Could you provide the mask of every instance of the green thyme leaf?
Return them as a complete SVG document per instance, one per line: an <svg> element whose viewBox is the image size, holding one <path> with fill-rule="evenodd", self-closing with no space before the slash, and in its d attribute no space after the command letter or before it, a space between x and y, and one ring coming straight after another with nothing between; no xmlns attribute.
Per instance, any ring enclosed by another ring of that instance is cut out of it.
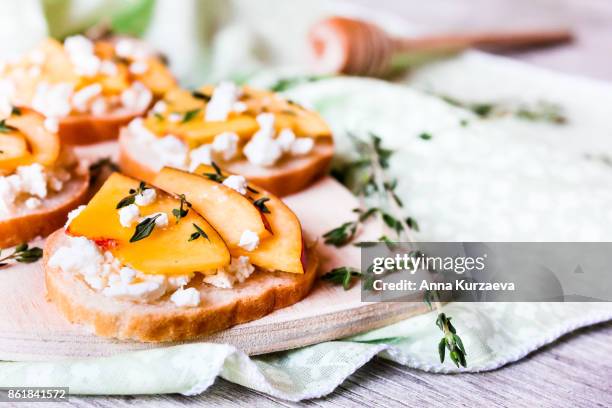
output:
<svg viewBox="0 0 612 408"><path fill-rule="evenodd" d="M350 267L339 267L333 269L327 273L322 276L322 279L334 283L338 284L342 284L344 290L350 289L352 280L353 278L361 276L361 272L357 269Z"/></svg>
<svg viewBox="0 0 612 408"><path fill-rule="evenodd" d="M270 213L270 211L268 207L267 207L265 203L270 200L268 197L261 197L253 202L254 205L263 213Z"/></svg>
<svg viewBox="0 0 612 408"><path fill-rule="evenodd" d="M43 254L43 250L38 247L34 247L30 248L27 243L23 243L14 248L13 252L9 255L0 259L0 267L10 265L5 261L13 260L20 263L32 263L37 261L41 258Z"/></svg>
<svg viewBox="0 0 612 408"><path fill-rule="evenodd" d="M184 194L179 194L180 204L178 209L173 209L172 212L175 218L177 223L179 222L181 218L185 217L188 213L189 209L192 205L186 199Z"/></svg>
<svg viewBox="0 0 612 408"><path fill-rule="evenodd" d="M9 132L17 130L18 129L14 127L7 124L6 123L6 119L4 119L0 121L0 133L9 133Z"/></svg>
<svg viewBox="0 0 612 408"><path fill-rule="evenodd" d="M419 138L420 138L427 141L432 139L432 135L430 133L426 132L423 132L419 134Z"/></svg>
<svg viewBox="0 0 612 408"><path fill-rule="evenodd" d="M209 102L211 100L211 96L196 90L192 92L192 95L194 98L204 100L205 102Z"/></svg>
<svg viewBox="0 0 612 408"><path fill-rule="evenodd" d="M132 243L143 239L148 237L152 232L155 226L155 222L157 218L161 216L161 214L154 215L156 216L146 218L137 225L135 231L133 235L128 242Z"/></svg>
<svg viewBox="0 0 612 408"><path fill-rule="evenodd" d="M419 232L420 231L419 226L416 220L412 217L407 217L405 220L406 223L409 228L417 232Z"/></svg>
<svg viewBox="0 0 612 408"><path fill-rule="evenodd" d="M137 189L130 189L129 191L129 195L120 200L115 209L119 209L123 207L127 206L131 204L134 204L136 195L140 194L145 190L149 188L150 187L147 187L145 183L141 181Z"/></svg>
<svg viewBox="0 0 612 408"><path fill-rule="evenodd" d="M197 109L190 110L184 113L183 120L182 118L182 123L185 123L190 121L196 117L201 110L202 109L197 108Z"/></svg>
<svg viewBox="0 0 612 408"><path fill-rule="evenodd" d="M345 223L338 227L326 232L323 236L325 244L332 245L338 247L344 246L351 241L354 237L357 231L358 223L353 221Z"/></svg>
<svg viewBox="0 0 612 408"><path fill-rule="evenodd" d="M202 237L210 241L210 240L208 236L197 224L194 223L192 224L196 230L196 232L192 233L189 239L188 238L188 242L199 238Z"/></svg>

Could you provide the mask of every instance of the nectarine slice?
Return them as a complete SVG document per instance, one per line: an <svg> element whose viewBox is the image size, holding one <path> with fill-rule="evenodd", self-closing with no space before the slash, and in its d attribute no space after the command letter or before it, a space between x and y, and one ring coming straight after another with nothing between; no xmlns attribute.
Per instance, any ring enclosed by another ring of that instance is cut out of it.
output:
<svg viewBox="0 0 612 408"><path fill-rule="evenodd" d="M24 135L31 148L32 160L43 165L50 165L54 163L59 155L60 151L60 144L58 135L47 130L44 126L44 121L43 116L29 109L22 109L20 115L13 115L6 120L6 124L15 128Z"/></svg>
<svg viewBox="0 0 612 408"><path fill-rule="evenodd" d="M244 196L232 189L218 182L203 176L201 172L195 174L172 168L165 167L154 178L153 185L175 195L184 194L188 202L192 204L193 208L206 219L221 236L231 251L239 247L240 238L247 229L253 232L262 240L270 236L270 232L266 228L264 221L258 209Z"/></svg>
<svg viewBox="0 0 612 408"><path fill-rule="evenodd" d="M67 232L71 235L88 237L109 251L123 263L144 273L153 274L178 275L194 272L209 273L216 273L216 269L228 265L230 261L230 254L223 240L211 225L195 211L191 210L177 222L172 210L180 208L180 201L159 190L155 201L151 204L140 207L140 213L142 217L159 212L167 213L169 221L168 226L163 228L155 227L149 236L138 241L129 242L135 232L136 224L129 228L121 225L116 205L140 185L138 181L119 174L113 173L83 211L72 221ZM207 237L200 236L195 239L189 240L193 233L197 232L194 224L204 231Z"/></svg>
<svg viewBox="0 0 612 408"><path fill-rule="evenodd" d="M270 271L280 271L294 273L304 273L305 267L302 256L305 252L301 225L297 217L279 198L250 183L248 194L253 203L260 199L267 210L262 212L272 233L268 238L261 240L259 245L254 251L247 251L239 247L234 248L230 247L231 255L237 257L243 255L249 257L251 263ZM196 170L197 174L216 172L211 166L201 165ZM256 205L251 204L255 209Z"/></svg>
<svg viewBox="0 0 612 408"><path fill-rule="evenodd" d="M22 134L17 131L11 131L6 133L0 133L0 175L10 173L18 166L31 162L31 156L28 150L27 144Z"/></svg>

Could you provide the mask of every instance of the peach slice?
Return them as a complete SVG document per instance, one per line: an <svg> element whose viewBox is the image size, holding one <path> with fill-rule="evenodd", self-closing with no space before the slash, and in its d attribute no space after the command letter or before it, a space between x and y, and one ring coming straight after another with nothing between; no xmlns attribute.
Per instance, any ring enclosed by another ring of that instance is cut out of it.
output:
<svg viewBox="0 0 612 408"><path fill-rule="evenodd" d="M229 251L223 240L210 224L195 211L191 210L177 222L171 210L180 208L180 201L158 190L157 198L152 204L140 207L140 213L144 216L162 211L168 215L169 223L167 227L161 228L155 227L149 236L136 242L129 242L135 231L135 226L128 228L121 226L116 205L140 185L138 181L119 174L113 173L83 211L72 221L67 231L70 235L83 236L95 241L101 247L108 250L123 263L144 273L153 274L178 275L194 272L209 273L216 273L216 269L228 265L230 261ZM190 241L191 235L197 231L194 224L206 233L207 238L201 236Z"/></svg>
<svg viewBox="0 0 612 408"><path fill-rule="evenodd" d="M11 131L7 133L0 133L0 175L12 172L17 166L31 162L31 156L28 150L27 143L22 134L17 131Z"/></svg>
<svg viewBox="0 0 612 408"><path fill-rule="evenodd" d="M157 58L150 58L146 61L148 68L145 73L139 75L135 75L135 79L141 82L157 96L163 95L166 92L176 87L177 85L176 81L166 66Z"/></svg>
<svg viewBox="0 0 612 408"><path fill-rule="evenodd" d="M250 183L251 190L248 192L249 198L254 201L269 198L264 203L269 212L262 212L272 232L272 236L261 240L259 246L253 251L247 251L241 248L230 248L231 256L248 256L251 263L270 271L279 271L302 274L306 269L304 256L305 252L301 225L296 215L277 197ZM211 166L201 165L196 170L197 174L215 172Z"/></svg>
<svg viewBox="0 0 612 408"><path fill-rule="evenodd" d="M54 163L59 155L60 151L60 142L57 134L48 131L44 126L44 117L32 110L26 109L22 109L20 115L13 115L6 120L6 124L16 128L20 132L24 135L31 149L32 161L45 165L50 165Z"/></svg>
<svg viewBox="0 0 612 408"><path fill-rule="evenodd" d="M257 234L261 241L271 235L266 228L265 222L257 208L244 196L224 185L203 176L201 172L195 174L172 168L164 167L155 177L152 184L159 188L175 195L184 194L188 202L192 204L193 208L210 223L226 242L231 251L239 247L240 239L245 230L249 230Z"/></svg>

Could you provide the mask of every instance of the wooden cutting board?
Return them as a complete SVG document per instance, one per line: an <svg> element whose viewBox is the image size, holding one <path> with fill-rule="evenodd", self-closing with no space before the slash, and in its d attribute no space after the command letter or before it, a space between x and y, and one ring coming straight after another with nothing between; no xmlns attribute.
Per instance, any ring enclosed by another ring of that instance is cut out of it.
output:
<svg viewBox="0 0 612 408"><path fill-rule="evenodd" d="M304 300L292 306L275 312L261 319L234 327L198 341L229 343L251 355L284 350L344 337L383 326L428 311L424 303L361 303L359 284L345 292L342 287L319 281L311 294ZM30 265L14 265L3 269L0 284L0 359L18 361L47 360L80 357L101 357L129 351L171 346L178 343L155 344L121 341L98 337L81 326L69 323L45 297L44 279L40 263ZM298 215L309 240L317 239L326 231L354 218L352 211L357 205L356 199L342 186L331 178L324 178L307 190L285 198L286 202ZM333 267L346 265L360 267L360 253L358 248L349 245L338 249L319 242L318 249L322 260L321 273L328 271ZM380 235L379 225L372 223L364 227L359 239L374 239ZM32 244L42 246L43 240L38 240Z"/></svg>

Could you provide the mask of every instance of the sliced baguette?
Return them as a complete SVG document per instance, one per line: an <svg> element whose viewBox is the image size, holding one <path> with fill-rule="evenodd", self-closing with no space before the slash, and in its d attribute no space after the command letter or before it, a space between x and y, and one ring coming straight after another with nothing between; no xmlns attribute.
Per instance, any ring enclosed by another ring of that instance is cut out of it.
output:
<svg viewBox="0 0 612 408"><path fill-rule="evenodd" d="M202 283L198 273L188 286L199 288L202 303L197 307L178 307L169 300L170 293L153 303L136 303L107 297L93 290L79 277L48 265L49 259L66 238L63 228L55 232L46 240L43 261L48 299L54 302L59 309L71 322L91 326L97 335L125 340L135 340L145 342L179 341L193 339L225 329L235 325L258 319L278 309L286 307L301 300L310 292L317 273L318 260L313 249L308 252L308 266L305 274L295 274L278 272L256 271L244 282L231 289L221 289Z"/></svg>
<svg viewBox="0 0 612 408"><path fill-rule="evenodd" d="M62 143L70 145L88 145L111 140L117 139L121 128L126 125L132 120L144 112L138 112L136 113L112 113L105 116L95 116L86 114L69 116L60 120L58 133Z"/></svg>
<svg viewBox="0 0 612 408"><path fill-rule="evenodd" d="M39 236L46 236L65 224L68 212L80 205L85 203L88 197L89 173L76 176L65 184L61 191L43 200L40 208L32 210L21 208L18 213L11 217L0 219L0 248L8 247L29 241Z"/></svg>
<svg viewBox="0 0 612 408"><path fill-rule="evenodd" d="M222 168L230 173L243 175L251 182L268 191L279 196L284 196L300 191L305 188L318 178L325 174L333 156L334 151L333 142L329 139L318 138L312 151L307 156L285 158L272 167L262 167L253 165L245 159L219 163ZM128 132L122 131L119 140L119 165L123 173L135 178L150 182L163 165L156 160L157 155L149 149L136 141Z"/></svg>

